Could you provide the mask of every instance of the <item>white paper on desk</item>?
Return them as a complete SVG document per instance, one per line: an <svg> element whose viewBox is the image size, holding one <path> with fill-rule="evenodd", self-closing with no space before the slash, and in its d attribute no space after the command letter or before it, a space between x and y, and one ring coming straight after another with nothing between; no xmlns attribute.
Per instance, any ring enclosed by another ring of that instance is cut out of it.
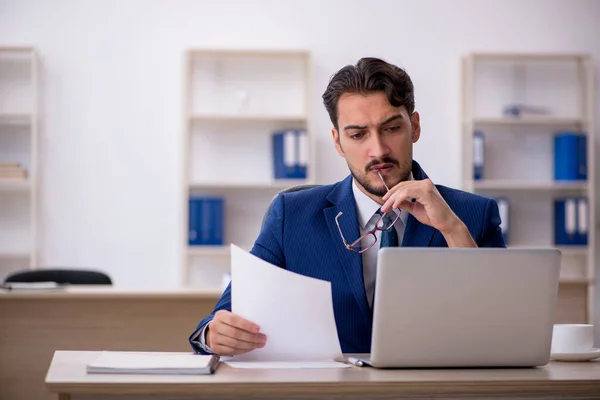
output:
<svg viewBox="0 0 600 400"><path fill-rule="evenodd" d="M232 358L235 363L243 361L252 362L268 361L279 362L282 367L288 368L295 362L300 362L297 367L310 367L311 363L322 368L325 362L330 362L332 367L346 365L332 361L343 358L334 318L331 283L291 272L273 265L232 244L231 249L231 264L232 280L231 286L232 312L259 325L262 331L267 337L266 346ZM265 368L266 364L255 364L257 368ZM271 363L269 368L276 367L277 363Z"/></svg>
<svg viewBox="0 0 600 400"><path fill-rule="evenodd" d="M292 362L276 361L225 361L225 363L234 368L261 369L313 369L346 368L350 368L349 364L333 361L315 361L311 362L307 361L296 361Z"/></svg>

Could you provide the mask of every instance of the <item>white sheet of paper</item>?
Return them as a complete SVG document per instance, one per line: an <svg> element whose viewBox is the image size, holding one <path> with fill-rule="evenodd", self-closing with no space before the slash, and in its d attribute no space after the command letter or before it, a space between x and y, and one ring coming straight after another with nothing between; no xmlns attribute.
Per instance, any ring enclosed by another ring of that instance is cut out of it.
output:
<svg viewBox="0 0 600 400"><path fill-rule="evenodd" d="M277 267L232 244L231 249L232 297L232 312L259 325L262 331L267 337L266 346L241 355L235 356L232 361L259 362L263 361L280 362L282 367L289 368L289 363L301 361L306 366L316 362L322 369L323 365L317 362L328 362L333 366L342 363L330 363L342 357L334 316L331 283L302 275ZM254 363L255 368L266 368L259 364ZM274 368L275 363L269 367Z"/></svg>
<svg viewBox="0 0 600 400"><path fill-rule="evenodd" d="M294 362L274 361L225 361L225 363L234 368L247 368L251 369L255 368L272 369L306 369L329 368L347 368L351 365L335 361L309 362L298 361Z"/></svg>

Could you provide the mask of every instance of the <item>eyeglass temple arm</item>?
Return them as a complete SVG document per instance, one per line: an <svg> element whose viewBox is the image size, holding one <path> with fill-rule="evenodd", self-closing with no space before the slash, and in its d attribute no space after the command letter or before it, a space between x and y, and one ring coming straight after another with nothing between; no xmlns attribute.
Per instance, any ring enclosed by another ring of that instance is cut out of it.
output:
<svg viewBox="0 0 600 400"><path fill-rule="evenodd" d="M360 239L349 245L343 234L341 228L339 224L338 219L343 213L341 210L336 216L335 219L336 224L341 237L343 241L344 245L348 250L352 250L352 248Z"/></svg>

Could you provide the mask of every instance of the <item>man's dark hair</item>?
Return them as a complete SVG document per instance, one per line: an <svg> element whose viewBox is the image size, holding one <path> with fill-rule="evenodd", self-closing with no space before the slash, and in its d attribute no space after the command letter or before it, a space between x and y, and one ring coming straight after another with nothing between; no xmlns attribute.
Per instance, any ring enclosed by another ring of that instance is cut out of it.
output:
<svg viewBox="0 0 600 400"><path fill-rule="evenodd" d="M362 58L354 65L347 65L333 75L322 97L326 109L335 128L339 130L337 121L338 115L337 104L342 94L351 93L367 95L376 92L385 92L390 104L395 107L405 106L409 115L413 113L415 107L414 100L414 88L410 76L402 69L383 60L376 58Z"/></svg>

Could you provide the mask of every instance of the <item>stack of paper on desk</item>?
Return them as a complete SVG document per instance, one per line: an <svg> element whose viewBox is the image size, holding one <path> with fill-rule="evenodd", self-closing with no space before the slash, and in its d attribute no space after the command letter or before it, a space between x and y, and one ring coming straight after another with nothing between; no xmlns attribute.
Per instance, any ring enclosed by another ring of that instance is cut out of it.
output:
<svg viewBox="0 0 600 400"><path fill-rule="evenodd" d="M232 312L260 326L260 331L267 336L266 346L232 358L232 361L224 361L231 366L243 368L339 368L348 366L334 360L343 360L335 322L330 282L304 276L275 266L231 244L231 286Z"/></svg>
<svg viewBox="0 0 600 400"><path fill-rule="evenodd" d="M219 356L205 356L192 353L164 352L129 352L103 351L98 358L87 366L87 373L112 373L135 374L210 374L214 372L219 360Z"/></svg>

